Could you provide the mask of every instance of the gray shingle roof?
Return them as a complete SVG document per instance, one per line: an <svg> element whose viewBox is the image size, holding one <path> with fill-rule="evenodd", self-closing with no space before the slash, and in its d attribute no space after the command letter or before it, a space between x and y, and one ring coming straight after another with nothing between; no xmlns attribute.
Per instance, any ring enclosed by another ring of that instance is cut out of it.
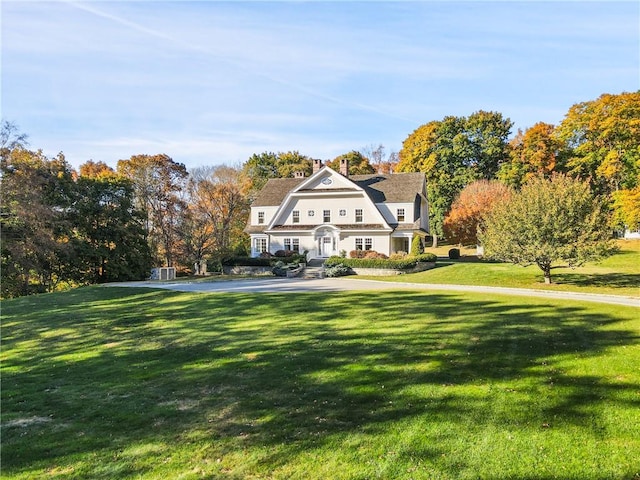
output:
<svg viewBox="0 0 640 480"><path fill-rule="evenodd" d="M398 174L387 174L353 175L348 178L364 190L374 203L390 202L395 203L409 203L415 200L416 194L421 193L425 175L421 173L402 173ZM283 178L269 180L251 205L257 207L264 206L279 206L289 192L309 178Z"/></svg>

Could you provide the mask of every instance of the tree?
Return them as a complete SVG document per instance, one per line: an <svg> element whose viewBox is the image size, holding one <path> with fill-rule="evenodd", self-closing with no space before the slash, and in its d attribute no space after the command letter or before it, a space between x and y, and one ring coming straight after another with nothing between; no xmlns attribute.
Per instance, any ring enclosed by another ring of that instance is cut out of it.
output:
<svg viewBox="0 0 640 480"><path fill-rule="evenodd" d="M573 267L581 265L587 261L599 259L614 252L606 211L599 199L593 196L587 183L557 173L549 179L538 177L531 179L510 200L498 203L486 217L479 234L479 239L488 258L524 265L536 264L543 272L545 283L551 283L551 272L554 262L562 261Z"/></svg>
<svg viewBox="0 0 640 480"><path fill-rule="evenodd" d="M503 162L508 159L508 150L507 139L512 122L496 112L478 111L467 118L449 116L440 121L432 121L420 127L405 140L399 155L398 171L403 172L417 171L425 173L427 180L427 191L429 203L431 232L436 246L438 236L442 236L444 219L458 193L473 180L493 178Z"/></svg>
<svg viewBox="0 0 640 480"><path fill-rule="evenodd" d="M243 232L249 213L249 200L246 194L250 182L241 169L222 165L214 167L202 167L193 171L188 182L187 210L181 226L181 233L187 258L192 263L199 263L208 255L222 256L231 252L244 243L246 236Z"/></svg>
<svg viewBox="0 0 640 480"><path fill-rule="evenodd" d="M342 154L326 164L335 171L340 171L340 164L342 160L347 160L349 165L348 170L349 175L370 174L375 173L376 170L373 168L368 159L359 152L354 150L344 154Z"/></svg>
<svg viewBox="0 0 640 480"><path fill-rule="evenodd" d="M640 185L632 189L625 189L614 192L613 197L614 224L621 228L627 228L634 230L640 227Z"/></svg>
<svg viewBox="0 0 640 480"><path fill-rule="evenodd" d="M534 176L541 176L548 178L555 172L563 172L563 166L561 161L562 153L565 149L564 143L554 135L555 127L550 124L539 122L524 132L520 131L510 142L509 161L502 164L497 176L504 183L517 188Z"/></svg>
<svg viewBox="0 0 640 480"><path fill-rule="evenodd" d="M90 178L112 178L118 176L114 169L109 166L105 163L101 161L96 162L92 160L89 160L83 164L79 168L79 173L81 177Z"/></svg>
<svg viewBox="0 0 640 480"><path fill-rule="evenodd" d="M453 203L450 211L444 221L444 234L449 241L465 245L477 245L477 231L485 215L489 213L495 204L507 200L511 195L511 190L500 182L493 180L478 180L466 186L460 193Z"/></svg>
<svg viewBox="0 0 640 480"><path fill-rule="evenodd" d="M134 208L134 193L132 183L127 179L113 175L100 175L96 177L80 176L76 182L76 198L69 210L69 216L73 224L74 234L71 240L74 254L70 261L75 273L74 279L81 283L102 283L112 281L140 280L148 276L151 266L151 257L144 230L141 213Z"/></svg>
<svg viewBox="0 0 640 480"><path fill-rule="evenodd" d="M398 162L398 153L394 151L390 151L388 155L385 159L385 147L381 144L376 145L372 143L371 145L361 148L360 153L369 160L371 165L378 174L392 174L396 167Z"/></svg>
<svg viewBox="0 0 640 480"><path fill-rule="evenodd" d="M9 120L2 120L0 127L0 159L4 161L7 159L11 152L17 149L25 149L28 145L28 140L27 142L28 135L20 132L16 124L8 121Z"/></svg>
<svg viewBox="0 0 640 480"><path fill-rule="evenodd" d="M631 93L623 93L618 95L604 94L595 100L576 104L571 107L563 120L556 130L557 137L568 145L569 149L567 164L568 171L571 175L584 180L588 180L597 192L608 195L620 189L632 189L640 184L640 91Z"/></svg>
<svg viewBox="0 0 640 480"><path fill-rule="evenodd" d="M117 164L118 173L129 179L133 183L136 199L136 207L143 212L148 242L155 261L160 262L168 266L173 266L178 248L178 240L177 227L184 205L180 197L188 173L184 165L174 161L168 156L164 154L151 155L136 155L127 160L119 160Z"/></svg>
<svg viewBox="0 0 640 480"><path fill-rule="evenodd" d="M73 195L73 178L71 169L62 154L49 160L41 151L28 151L19 145L6 152L0 163L2 188L0 199L0 225L2 261L2 296L7 297L23 295L36 292L53 290L59 282L68 280L69 274L66 268L72 253L69 241L73 234L67 214Z"/></svg>
<svg viewBox="0 0 640 480"><path fill-rule="evenodd" d="M297 151L290 151L288 152L280 152L276 154L272 152L264 152L260 154L254 154L243 164L242 169L244 176L250 180L249 191L250 198L256 195L264 186L269 178L282 178L293 177L296 173L300 172L306 175L310 175L312 171L312 167L313 163L311 158L301 154Z"/></svg>

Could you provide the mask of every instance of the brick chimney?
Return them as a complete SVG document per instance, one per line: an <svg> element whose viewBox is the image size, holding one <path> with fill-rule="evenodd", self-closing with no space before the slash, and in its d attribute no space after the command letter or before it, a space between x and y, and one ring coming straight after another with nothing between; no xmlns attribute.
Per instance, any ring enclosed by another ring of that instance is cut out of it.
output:
<svg viewBox="0 0 640 480"><path fill-rule="evenodd" d="M313 162L313 173L315 173L319 171L322 167L323 165L323 161L318 159L314 159Z"/></svg>
<svg viewBox="0 0 640 480"><path fill-rule="evenodd" d="M348 170L349 172L349 163L348 159L344 158L340 159L340 164L339 173L346 177L350 176L349 175Z"/></svg>
<svg viewBox="0 0 640 480"><path fill-rule="evenodd" d="M305 177L305 173L302 171L296 171L294 174L294 178L303 178Z"/></svg>

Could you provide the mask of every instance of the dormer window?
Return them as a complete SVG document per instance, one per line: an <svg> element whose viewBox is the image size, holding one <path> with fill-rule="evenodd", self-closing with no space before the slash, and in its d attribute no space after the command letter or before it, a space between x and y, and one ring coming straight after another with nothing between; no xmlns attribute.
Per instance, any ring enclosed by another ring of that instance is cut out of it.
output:
<svg viewBox="0 0 640 480"><path fill-rule="evenodd" d="M404 222L405 220L405 209L403 208L398 208L397 211L397 221L400 222Z"/></svg>
<svg viewBox="0 0 640 480"><path fill-rule="evenodd" d="M292 223L297 224L300 222L300 213L298 210L294 210L292 213Z"/></svg>
<svg viewBox="0 0 640 480"><path fill-rule="evenodd" d="M265 220L265 213L261 211L262 212L258 212L258 224L264 224Z"/></svg>

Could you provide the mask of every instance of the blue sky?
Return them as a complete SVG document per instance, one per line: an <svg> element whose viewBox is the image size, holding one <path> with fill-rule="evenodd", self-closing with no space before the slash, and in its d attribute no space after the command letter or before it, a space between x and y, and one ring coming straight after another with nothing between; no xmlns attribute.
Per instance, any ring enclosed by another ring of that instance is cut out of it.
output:
<svg viewBox="0 0 640 480"><path fill-rule="evenodd" d="M420 125L449 115L466 116L478 110L498 111L523 130L540 121L558 124L573 104L595 99L602 94L640 90L640 2L458 1L349 2L91 1L55 1L43 2L3 0L1 4L2 50L2 118L16 123L29 136L30 146L52 156L62 151L74 168L91 159L112 165L135 154L166 153L189 169L204 165L241 164L254 153L296 150L313 158L328 159L375 143L398 152L404 139Z"/></svg>

